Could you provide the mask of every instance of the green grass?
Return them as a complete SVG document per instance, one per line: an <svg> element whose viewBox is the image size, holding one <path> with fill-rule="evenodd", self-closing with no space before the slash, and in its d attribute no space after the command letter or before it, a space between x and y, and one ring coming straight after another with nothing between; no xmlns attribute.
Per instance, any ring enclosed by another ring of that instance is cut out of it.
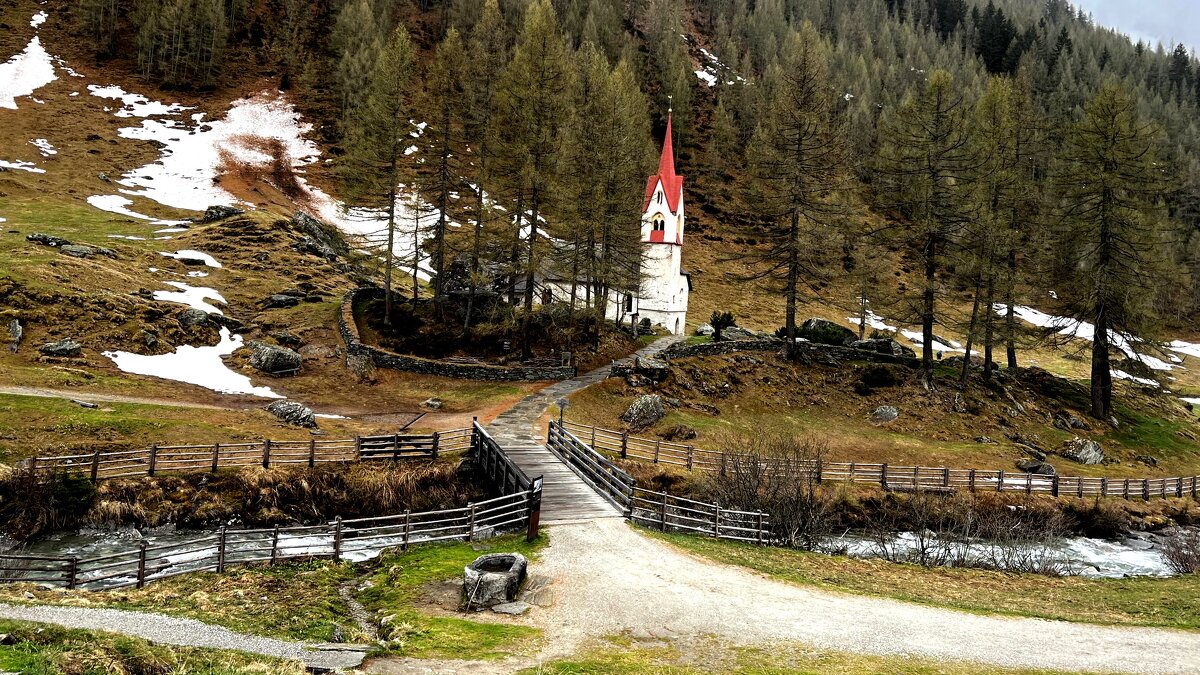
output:
<svg viewBox="0 0 1200 675"><path fill-rule="evenodd" d="M264 675L300 675L306 671L301 664L227 651L155 645L139 638L106 633L62 628L54 625L0 620L0 631L13 639L13 644L0 645L0 670L28 675L56 675L64 673L76 673L82 675L101 675L107 673L204 673L210 675L234 675L238 673L255 672Z"/></svg>
<svg viewBox="0 0 1200 675"><path fill-rule="evenodd" d="M882 673L926 674L930 675L1019 674L1050 673L1046 670L1023 670L954 662L943 662L900 656L877 656L822 650L795 643L774 643L769 649L727 645L714 640L690 642L685 645L638 644L623 634L608 639L603 647L591 649L566 659L556 660L521 672L530 675L546 674L565 675L639 675L649 673L679 675L718 673L739 673L759 675L793 673L864 675Z"/></svg>
<svg viewBox="0 0 1200 675"><path fill-rule="evenodd" d="M533 542L525 542L523 537L507 536L475 543L421 546L399 555L387 556L369 579L374 585L360 594L359 599L365 607L385 617L391 616L388 653L417 658L448 657L466 659L491 659L529 650L541 643L541 631L530 627L506 624L478 622L451 616L434 616L421 612L415 605L419 603L424 588L431 584L461 576L463 568L483 553L493 551L518 552L532 559L547 542L544 534Z"/></svg>
<svg viewBox="0 0 1200 675"><path fill-rule="evenodd" d="M1181 454L1196 455L1198 451L1195 441L1182 436L1180 432L1188 430L1189 425L1176 421L1153 417L1144 414L1119 403L1115 405L1121 425L1110 434L1116 440L1125 446L1133 449L1164 452L1176 456Z"/></svg>
<svg viewBox="0 0 1200 675"><path fill-rule="evenodd" d="M1089 623L1145 626L1200 630L1200 607L1194 599L1200 595L1200 574L1167 578L1134 577L1119 579L1091 579L1079 577L1055 577L965 569L932 568L777 548L764 548L705 538L647 532L678 547L716 561L748 568L785 581L845 592L877 596L986 614L1002 614Z"/></svg>

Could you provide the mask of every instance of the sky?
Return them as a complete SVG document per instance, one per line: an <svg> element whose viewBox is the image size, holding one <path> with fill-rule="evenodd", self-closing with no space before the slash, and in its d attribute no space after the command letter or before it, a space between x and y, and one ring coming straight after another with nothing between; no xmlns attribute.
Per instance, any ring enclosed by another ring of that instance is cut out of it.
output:
<svg viewBox="0 0 1200 675"><path fill-rule="evenodd" d="M1135 41L1141 39L1153 45L1161 41L1168 51L1181 41L1191 50L1200 51L1200 0L1071 0L1073 4L1090 13L1098 24L1114 28L1128 35Z"/></svg>

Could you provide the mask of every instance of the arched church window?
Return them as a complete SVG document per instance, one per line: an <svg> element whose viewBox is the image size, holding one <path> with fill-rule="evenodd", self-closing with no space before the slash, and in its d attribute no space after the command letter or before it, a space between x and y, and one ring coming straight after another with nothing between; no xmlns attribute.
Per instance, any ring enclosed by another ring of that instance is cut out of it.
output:
<svg viewBox="0 0 1200 675"><path fill-rule="evenodd" d="M633 298L632 294L628 294L625 299L625 312L633 312Z"/></svg>
<svg viewBox="0 0 1200 675"><path fill-rule="evenodd" d="M665 220L661 214L658 214L653 217L652 223L654 231L665 231Z"/></svg>
<svg viewBox="0 0 1200 675"><path fill-rule="evenodd" d="M661 205L663 201L663 194L661 191L656 194L656 202Z"/></svg>

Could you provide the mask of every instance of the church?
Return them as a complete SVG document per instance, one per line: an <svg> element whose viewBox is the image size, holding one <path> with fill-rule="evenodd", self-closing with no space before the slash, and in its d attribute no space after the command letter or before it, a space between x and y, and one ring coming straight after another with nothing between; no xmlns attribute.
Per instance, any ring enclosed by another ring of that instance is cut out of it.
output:
<svg viewBox="0 0 1200 675"><path fill-rule="evenodd" d="M683 189L683 176L676 174L673 150L671 115L668 111L667 126L657 173L648 177L642 210L641 237L643 248L640 287L636 293L611 290L607 305L606 318L618 322L650 320L651 325L660 326L677 335L685 332L688 298L691 287L690 275L682 269L682 248L684 239L685 219ZM546 279L543 286L551 298L565 298L570 296L570 281L561 279Z"/></svg>

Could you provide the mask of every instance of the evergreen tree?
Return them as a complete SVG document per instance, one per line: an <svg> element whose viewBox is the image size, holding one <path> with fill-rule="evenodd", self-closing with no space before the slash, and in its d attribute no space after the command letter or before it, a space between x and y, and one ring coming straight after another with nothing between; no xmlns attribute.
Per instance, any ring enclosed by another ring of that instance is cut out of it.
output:
<svg viewBox="0 0 1200 675"><path fill-rule="evenodd" d="M80 22L84 31L92 41L94 49L97 55L106 56L113 54L119 18L119 0L78 0L78 11Z"/></svg>
<svg viewBox="0 0 1200 675"><path fill-rule="evenodd" d="M343 117L348 125L356 113L357 108L364 103L370 87L377 61L382 57L381 52L385 47L385 35L378 21L370 0L350 0L339 13L333 35L334 43L339 55L337 63L335 80L340 92Z"/></svg>
<svg viewBox="0 0 1200 675"><path fill-rule="evenodd" d="M922 370L925 387L933 388L933 329L937 321L936 300L946 247L960 231L971 215L965 187L975 162L971 152L969 109L947 71L936 71L930 75L927 87L908 99L887 121L878 163L881 182L879 193L884 206L895 209L903 220L898 243L915 259L920 261L923 274L920 305L917 309L922 331Z"/></svg>
<svg viewBox="0 0 1200 675"><path fill-rule="evenodd" d="M411 142L410 132L413 103L414 48L406 30L401 26L396 29L381 52L367 83L364 104L356 109L349 121L345 156L342 167L342 176L352 203L358 206L379 210L387 214L386 241L383 257L385 262L385 322L390 324L392 315L392 273L395 261L396 232L403 224L397 222L397 202L400 196L400 185L412 174L405 163L405 150ZM414 222L414 304L416 300L416 270L420 255L419 219Z"/></svg>
<svg viewBox="0 0 1200 675"><path fill-rule="evenodd" d="M833 121L833 99L824 66L828 57L820 38L811 24L805 24L786 41L781 64L768 75L773 79L772 96L766 114L750 142L748 153L752 201L764 225L763 234L769 246L749 257L759 270L755 277L781 280L786 301L785 324L788 356L796 353L796 310L802 283L811 286L827 276L827 245L844 210L835 200L836 191L845 184L843 136Z"/></svg>
<svg viewBox="0 0 1200 675"><path fill-rule="evenodd" d="M1150 336L1156 327L1153 299L1162 282L1158 270L1166 258L1162 204L1166 185L1156 149L1160 130L1140 119L1135 102L1119 85L1109 82L1086 107L1086 117L1068 130L1060 158L1062 169L1057 181L1062 205L1062 221L1056 249L1062 260L1058 291L1069 317L1094 325L1091 366L1091 416L1105 420L1113 414L1110 354L1114 336Z"/></svg>

